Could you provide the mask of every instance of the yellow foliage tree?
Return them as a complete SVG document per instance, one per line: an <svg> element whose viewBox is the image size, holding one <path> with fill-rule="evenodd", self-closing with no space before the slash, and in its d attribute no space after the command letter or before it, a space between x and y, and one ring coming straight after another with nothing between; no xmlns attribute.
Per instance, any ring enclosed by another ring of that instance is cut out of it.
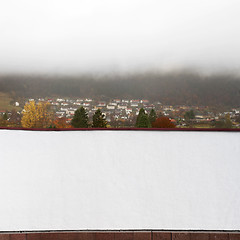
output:
<svg viewBox="0 0 240 240"><path fill-rule="evenodd" d="M35 101L29 101L31 102L25 104L23 112L23 114L21 122L22 126L26 128L47 128L51 126L53 116L50 110L50 106L49 103L39 102L41 103L36 104Z"/></svg>

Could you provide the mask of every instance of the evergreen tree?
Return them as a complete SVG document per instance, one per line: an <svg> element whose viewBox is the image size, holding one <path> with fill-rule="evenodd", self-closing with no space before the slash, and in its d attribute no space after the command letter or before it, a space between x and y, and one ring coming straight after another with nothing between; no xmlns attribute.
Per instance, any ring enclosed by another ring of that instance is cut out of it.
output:
<svg viewBox="0 0 240 240"><path fill-rule="evenodd" d="M151 109L149 116L149 120L152 127L152 123L156 121L157 117L157 115L154 109Z"/></svg>
<svg viewBox="0 0 240 240"><path fill-rule="evenodd" d="M195 117L194 111L192 110L189 111L184 114L185 121L186 120L194 119Z"/></svg>
<svg viewBox="0 0 240 240"><path fill-rule="evenodd" d="M136 127L141 128L150 128L151 127L151 123L150 122L147 114L143 114L140 118L138 124L138 126Z"/></svg>
<svg viewBox="0 0 240 240"><path fill-rule="evenodd" d="M82 106L81 108L77 109L74 114L73 118L71 122L71 125L75 128L88 128L88 116L85 109Z"/></svg>
<svg viewBox="0 0 240 240"><path fill-rule="evenodd" d="M107 124L107 120L106 122L104 115L101 111L102 110L98 109L93 116L93 123L92 127L95 128L106 128Z"/></svg>
<svg viewBox="0 0 240 240"><path fill-rule="evenodd" d="M151 123L150 123L148 115L146 114L144 109L142 108L141 108L138 115L136 122L136 127L139 128L149 128L151 127Z"/></svg>
<svg viewBox="0 0 240 240"><path fill-rule="evenodd" d="M136 122L135 126L138 127L140 118L141 118L141 116L145 114L145 111L142 107L139 111L136 121Z"/></svg>

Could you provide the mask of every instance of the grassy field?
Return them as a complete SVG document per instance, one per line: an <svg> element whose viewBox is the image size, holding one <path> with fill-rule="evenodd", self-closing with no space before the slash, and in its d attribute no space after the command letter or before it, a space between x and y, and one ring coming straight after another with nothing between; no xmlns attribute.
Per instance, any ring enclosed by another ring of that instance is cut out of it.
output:
<svg viewBox="0 0 240 240"><path fill-rule="evenodd" d="M18 111L22 109L19 107L17 107L12 104L11 105L11 101L13 101L13 100L8 94L0 92L0 111L4 111L9 110L9 111L14 110Z"/></svg>
<svg viewBox="0 0 240 240"><path fill-rule="evenodd" d="M210 124L206 123L200 124L202 123L197 123L199 124L195 124L194 123L193 128L212 128L214 127Z"/></svg>

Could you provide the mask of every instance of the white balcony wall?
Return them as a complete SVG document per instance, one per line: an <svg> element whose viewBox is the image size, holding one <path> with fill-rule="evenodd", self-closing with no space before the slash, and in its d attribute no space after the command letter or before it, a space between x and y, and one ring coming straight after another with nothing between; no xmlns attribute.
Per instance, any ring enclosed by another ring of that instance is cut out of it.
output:
<svg viewBox="0 0 240 240"><path fill-rule="evenodd" d="M150 131L79 131L51 132L0 130L0 231L49 230L77 230L144 229L219 230L240 230L240 132L172 132Z"/></svg>

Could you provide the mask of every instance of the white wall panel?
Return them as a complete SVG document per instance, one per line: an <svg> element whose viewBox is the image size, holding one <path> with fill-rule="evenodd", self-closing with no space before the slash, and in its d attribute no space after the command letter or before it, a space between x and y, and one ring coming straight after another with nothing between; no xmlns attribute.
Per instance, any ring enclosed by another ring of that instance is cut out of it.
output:
<svg viewBox="0 0 240 240"><path fill-rule="evenodd" d="M234 230L240 230L240 132L172 132L150 131L81 131L49 132L0 130L0 231L39 230L123 229L175 229Z"/></svg>

